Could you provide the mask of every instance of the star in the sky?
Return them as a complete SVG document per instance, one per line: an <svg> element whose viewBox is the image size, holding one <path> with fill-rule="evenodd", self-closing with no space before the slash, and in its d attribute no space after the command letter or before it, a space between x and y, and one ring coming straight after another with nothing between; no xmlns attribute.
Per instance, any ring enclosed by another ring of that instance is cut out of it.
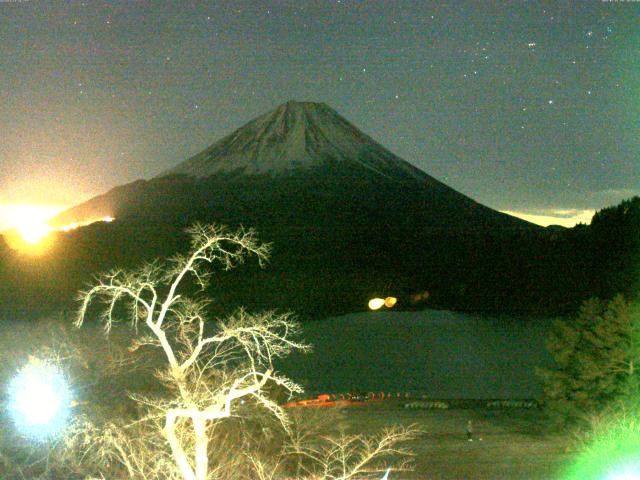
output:
<svg viewBox="0 0 640 480"><path fill-rule="evenodd" d="M65 83L64 94L79 105L95 104L95 112L123 113L122 105L161 109L153 114L185 113L197 129L197 143L186 145L193 152L202 142L203 135L219 127L229 130L288 95L323 100L386 143L390 142L410 161L425 159L421 135L408 135L405 141L398 141L399 132L428 124L436 97L447 107L441 118L442 130L433 129L427 136L447 138L450 123L474 132L476 145L494 142L475 126L485 113L498 110L517 137L528 140L505 152L505 158L519 158L523 150L567 149L566 158L576 154L559 142L587 130L609 149L618 148L608 136L630 126L622 121L634 105L623 105L622 91L629 93L633 82L622 83L623 75L614 62L627 57L628 42L623 38L632 25L620 8L594 4L592 9L579 9L571 19L558 14L558 22L549 22L557 10L550 5L512 17L513 24L481 22L469 29L464 15L452 7L445 25L435 21L434 9L425 6L421 13L382 1L379 7L356 6L345 0L337 0L341 15L330 5L311 12L295 6L277 10L266 2L256 19L244 18L254 10L236 6L214 10L204 5L188 9L165 7L138 9L98 7L87 0L77 0L87 7L65 10L67 28L46 48L51 29L29 28L42 47L42 61L29 67L45 80L33 83L54 90L59 78ZM424 116L410 120L408 128L402 115L393 134L379 124L383 122L353 107L372 97L381 110L418 107ZM306 35L286 37L292 26L316 22L322 10L326 24L319 32L309 28ZM137 29L122 29L122 40L108 32L122 22L140 21ZM24 74L26 62L4 62L15 79ZM212 116L199 114L216 110L214 103L219 101L228 109L239 99L230 121L220 108ZM163 169L183 153L180 145L160 159ZM419 166L439 176L451 166L437 162ZM337 65L332 68L299 68L315 59L316 52L323 59L320 66ZM346 31L344 19L351 21L356 13L362 21L353 31ZM598 128L605 117L598 112L606 106L607 116L617 128ZM586 144L580 162L598 164ZM153 128L145 119L132 118L134 129ZM443 141L434 156L453 157ZM446 95L459 81L465 95ZM238 47L236 39L251 38L251 48ZM461 180L460 187L473 194L478 187ZM352 90L353 84L373 77L377 81ZM126 63L135 60L146 68L126 70ZM146 41L136 47L138 39L156 40L158 32L167 37L162 42ZM21 52L17 45L14 54L38 57L37 52ZM335 48L336 38L355 48ZM500 106L511 101L512 92L520 92L507 110ZM367 16L376 21L376 28L366 29ZM85 28L95 32L90 41L83 37ZM563 128L563 140L555 136L554 128ZM625 151L637 151L632 138ZM157 96L167 100L161 106L153 101ZM53 80L49 82L51 65L56 63ZM555 124L545 123L549 115L556 116ZM79 53L74 56L59 55L60 51ZM184 71L175 71L176 65L185 63ZM178 74L184 75L186 82L175 81ZM478 189L479 198L492 196ZM227 33L229 42L216 42ZM15 20L27 24L28 15ZM37 98L52 98L49 91ZM183 128L166 122L170 129ZM481 107L475 110L468 98ZM606 15L596 15L596 10L606 11ZM362 45L361 55L353 54ZM496 87L494 94L483 94ZM388 63L390 69L377 68ZM412 104L405 106L409 94ZM315 77L306 81L310 71ZM403 74L399 84L397 71Z"/></svg>

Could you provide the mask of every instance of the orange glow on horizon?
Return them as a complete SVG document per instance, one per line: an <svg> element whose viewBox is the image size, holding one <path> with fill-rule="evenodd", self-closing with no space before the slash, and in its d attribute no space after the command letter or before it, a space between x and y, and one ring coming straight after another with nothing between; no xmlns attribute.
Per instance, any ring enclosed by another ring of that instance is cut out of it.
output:
<svg viewBox="0 0 640 480"><path fill-rule="evenodd" d="M27 204L10 204L8 205L0 205L0 223L5 231L0 233L3 233L10 248L33 255L38 255L43 253L49 248L50 244L49 238L50 228L46 222L64 209L63 208L49 205Z"/></svg>
<svg viewBox="0 0 640 480"><path fill-rule="evenodd" d="M14 205L4 208L4 219L11 227L2 233L5 237L9 246L14 250L32 255L40 255L49 250L54 239L53 232L67 232L97 222L104 222L109 223L115 221L114 217L110 216L79 222L75 222L56 228L49 226L47 221L61 211L61 208L33 205Z"/></svg>
<svg viewBox="0 0 640 480"><path fill-rule="evenodd" d="M25 222L25 224L15 229L4 232L4 236L9 247L14 250L31 255L40 255L46 253L52 245L52 238L50 234L51 230L46 223L40 223L36 222L29 224Z"/></svg>
<svg viewBox="0 0 640 480"><path fill-rule="evenodd" d="M50 230L48 226L44 223L35 222L33 223L25 223L25 224L18 227L17 230L18 233L27 244L34 245L39 243L49 234Z"/></svg>

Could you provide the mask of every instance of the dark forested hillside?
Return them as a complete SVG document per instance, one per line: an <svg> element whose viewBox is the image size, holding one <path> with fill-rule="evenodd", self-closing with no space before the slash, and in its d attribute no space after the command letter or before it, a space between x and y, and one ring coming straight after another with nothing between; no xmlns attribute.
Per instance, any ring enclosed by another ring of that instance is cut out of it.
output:
<svg viewBox="0 0 640 480"><path fill-rule="evenodd" d="M249 263L237 271L221 274L211 286L214 309L223 310L242 306L293 310L310 318L363 310L371 297L393 295L399 299L396 309L431 308L513 313L551 313L572 311L584 299L594 295L607 297L621 291L631 296L638 286L638 197L597 213L591 226L579 226L572 229L543 228L494 210L476 202L394 155L324 104L288 102L250 122L193 157L160 176L123 185L60 214L50 223L55 227L109 216L116 217L113 223L96 223L66 233L58 232L49 250L41 256L31 256L0 247L0 310L25 316L61 306L70 307L77 291L99 271L115 267L132 267L188 249L184 228L197 221L256 228L262 240L274 243L271 264L263 271Z"/></svg>
<svg viewBox="0 0 640 480"><path fill-rule="evenodd" d="M129 267L188 248L184 228L195 221L212 221L233 226L244 225L256 228L261 238L274 244L271 264L263 271L249 264L236 271L217 275L210 291L217 311L244 305L254 308L277 308L294 310L307 318L363 310L370 296L394 295L400 299L396 308L409 309L428 307L473 311L521 313L554 313L571 311L589 296L608 297L619 291L630 295L637 291L638 267L638 197L597 213L592 225L565 229L529 228L505 218L504 225L487 228L474 205L448 212L446 198L440 208L432 208L436 200L416 191L403 197L414 203L398 205L388 200L408 191L409 185L370 181L334 183L330 189L299 179L270 179L218 176L198 180L182 176L161 178L120 187L116 194L126 195L129 201L113 213L117 220L109 224L98 223L67 233L60 233L50 251L41 257L23 256L4 248L0 255L1 309L5 314L47 310L63 305L70 309L76 292L96 272L117 266ZM355 192L348 204L340 192ZM167 199L158 207L157 194Z"/></svg>

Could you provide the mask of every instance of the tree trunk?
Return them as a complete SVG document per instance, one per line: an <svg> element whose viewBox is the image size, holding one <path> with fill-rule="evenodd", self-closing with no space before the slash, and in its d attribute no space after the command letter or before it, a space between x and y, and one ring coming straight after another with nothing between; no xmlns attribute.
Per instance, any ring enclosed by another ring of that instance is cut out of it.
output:
<svg viewBox="0 0 640 480"><path fill-rule="evenodd" d="M177 418L176 412L168 411L166 417L165 432L172 451L173 457L177 465L180 470L184 480L196 480L196 476L194 473L183 449L175 434L175 425Z"/></svg>
<svg viewBox="0 0 640 480"><path fill-rule="evenodd" d="M206 480L208 472L208 438L206 432L206 420L199 418L193 418L195 437L195 456L196 480Z"/></svg>

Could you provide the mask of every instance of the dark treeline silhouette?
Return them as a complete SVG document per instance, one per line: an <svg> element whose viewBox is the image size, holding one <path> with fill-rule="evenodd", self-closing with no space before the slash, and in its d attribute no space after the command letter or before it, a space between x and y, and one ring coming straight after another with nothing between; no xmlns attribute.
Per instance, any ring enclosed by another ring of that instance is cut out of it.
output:
<svg viewBox="0 0 640 480"><path fill-rule="evenodd" d="M184 228L197 221L257 228L260 239L273 243L273 256L266 270L247 265L214 278L209 291L214 310L221 313L242 305L252 308L275 308L296 311L303 319L363 310L371 296L397 296L399 309L435 308L519 314L561 314L575 311L583 300L593 296L608 298L619 292L629 296L637 293L640 274L640 197L597 212L590 226L580 225L570 229L537 227L484 207L449 189L425 188L414 182L393 182L360 175L356 177L332 178L331 184L322 184L324 176L265 178L259 176L217 175L206 179L172 176L137 182L117 188L57 218L58 224L110 214L117 218L112 224L99 223L58 235L49 252L36 258L12 251L6 244L0 245L0 317L30 318L57 309L73 309L76 294L96 273L115 267L128 268L189 249Z"/></svg>

